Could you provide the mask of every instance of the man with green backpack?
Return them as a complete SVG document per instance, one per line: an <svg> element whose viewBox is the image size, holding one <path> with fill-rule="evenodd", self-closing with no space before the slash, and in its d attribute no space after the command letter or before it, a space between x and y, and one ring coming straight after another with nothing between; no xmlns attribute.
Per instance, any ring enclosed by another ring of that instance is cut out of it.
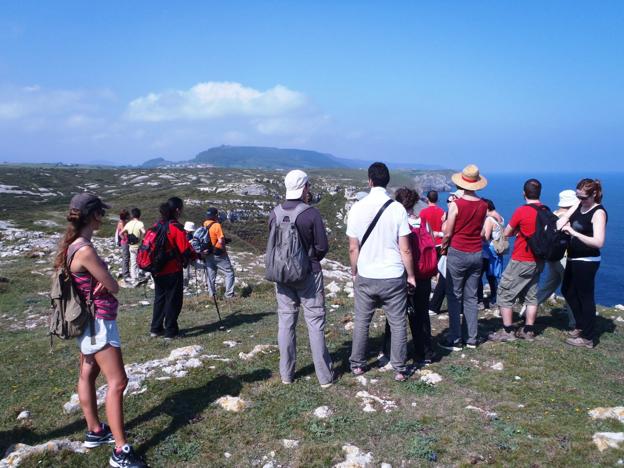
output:
<svg viewBox="0 0 624 468"><path fill-rule="evenodd" d="M326 319L323 275L320 263L328 251L328 243L325 228L319 211L303 202L309 198L308 175L300 170L292 170L285 176L286 200L272 211L269 220L269 238L265 257L266 267L266 279L275 282L279 322L278 341L280 353L280 374L284 384L293 383L296 360L296 327L300 306L302 306L308 330L311 351L318 380L323 388L331 386L334 378L331 359L326 345L324 333Z"/></svg>

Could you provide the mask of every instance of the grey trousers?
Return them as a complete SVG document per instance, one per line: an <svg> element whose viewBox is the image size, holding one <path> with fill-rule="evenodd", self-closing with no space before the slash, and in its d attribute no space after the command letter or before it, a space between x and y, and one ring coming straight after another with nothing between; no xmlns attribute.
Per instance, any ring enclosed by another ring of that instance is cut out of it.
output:
<svg viewBox="0 0 624 468"><path fill-rule="evenodd" d="M451 247L448 251L447 260L446 292L447 296L449 319L449 341L458 342L462 340L462 334L461 315L463 306L464 321L467 334L466 342L470 344L476 344L478 331L478 308L477 291L482 272L482 260L481 251L473 253L462 252Z"/></svg>
<svg viewBox="0 0 624 468"><path fill-rule="evenodd" d="M296 360L296 328L299 312L299 307L302 306L307 327L311 352L317 378L321 385L333 382L332 363L331 358L326 345L324 332L326 320L323 278L322 272L310 274L306 279L296 283L276 283L276 292L278 319L278 342L280 354L280 373L283 381L290 382L294 379Z"/></svg>
<svg viewBox="0 0 624 468"><path fill-rule="evenodd" d="M128 244L122 244L120 247L121 251L122 261L122 277L126 278L130 277L130 252Z"/></svg>
<svg viewBox="0 0 624 468"><path fill-rule="evenodd" d="M367 363L367 350L369 334L369 328L376 308L383 308L391 331L391 344L390 361L394 369L399 372L406 372L407 346L406 316L407 306L407 284L404 276L387 279L371 279L357 275L354 286L355 292L355 314L353 334L352 351L350 358L351 369L358 367L365 367Z"/></svg>
<svg viewBox="0 0 624 468"><path fill-rule="evenodd" d="M537 295L538 304L544 303L559 287L563 280L565 268L568 259L565 257L558 261L551 261L547 262L546 274L542 284L539 287ZM574 328L576 322L574 316L568 304L566 302L566 311L568 315L569 325Z"/></svg>
<svg viewBox="0 0 624 468"><path fill-rule="evenodd" d="M216 289L215 282L218 269L225 274L225 297L232 297L234 294L234 289L235 275L229 257L227 255L210 255L205 260L207 286L210 294L214 296Z"/></svg>

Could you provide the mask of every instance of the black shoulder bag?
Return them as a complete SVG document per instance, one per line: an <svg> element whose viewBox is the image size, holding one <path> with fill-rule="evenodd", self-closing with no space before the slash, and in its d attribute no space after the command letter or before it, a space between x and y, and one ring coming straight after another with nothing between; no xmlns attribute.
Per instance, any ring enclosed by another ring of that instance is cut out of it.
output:
<svg viewBox="0 0 624 468"><path fill-rule="evenodd" d="M369 226L362 239L360 243L360 251L364 244L370 235L382 214L385 210L394 200L388 199L382 206L379 210Z"/></svg>

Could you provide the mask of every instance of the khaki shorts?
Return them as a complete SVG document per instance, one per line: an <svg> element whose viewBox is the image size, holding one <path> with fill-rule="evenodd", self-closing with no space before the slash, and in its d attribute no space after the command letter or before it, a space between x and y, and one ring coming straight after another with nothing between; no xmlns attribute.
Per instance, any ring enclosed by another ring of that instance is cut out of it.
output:
<svg viewBox="0 0 624 468"><path fill-rule="evenodd" d="M512 306L516 299L521 299L525 305L534 306L538 305L537 297L538 283L541 271L543 270L543 262L523 262L511 260L504 271L497 290L497 304L501 307L507 308Z"/></svg>

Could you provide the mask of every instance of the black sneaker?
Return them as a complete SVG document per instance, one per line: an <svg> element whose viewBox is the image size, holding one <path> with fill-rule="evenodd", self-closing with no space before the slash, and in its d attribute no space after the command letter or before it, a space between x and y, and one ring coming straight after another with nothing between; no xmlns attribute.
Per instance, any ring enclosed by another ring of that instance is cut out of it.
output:
<svg viewBox="0 0 624 468"><path fill-rule="evenodd" d="M114 444L114 438L109 426L104 423L101 423L101 430L96 433L89 430L86 434L85 440L83 443L83 447L88 448L94 448L103 445L110 444Z"/></svg>
<svg viewBox="0 0 624 468"><path fill-rule="evenodd" d="M117 468L147 468L148 465L144 462L142 458L136 455L132 447L128 443L121 448L119 454L113 448L113 452L109 460L109 466Z"/></svg>
<svg viewBox="0 0 624 468"><path fill-rule="evenodd" d="M452 351L460 351L462 350L462 346L461 342L456 341L452 341L447 338L438 342L438 346L444 349Z"/></svg>

